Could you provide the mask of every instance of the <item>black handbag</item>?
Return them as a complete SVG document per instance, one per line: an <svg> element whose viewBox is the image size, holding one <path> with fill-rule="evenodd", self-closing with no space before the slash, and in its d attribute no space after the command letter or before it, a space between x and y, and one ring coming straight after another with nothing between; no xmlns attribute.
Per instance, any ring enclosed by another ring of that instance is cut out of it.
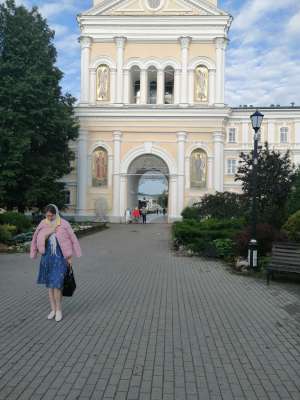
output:
<svg viewBox="0 0 300 400"><path fill-rule="evenodd" d="M72 267L70 266L65 274L64 279L63 291L62 292L63 296L70 297L72 296L76 288L76 284L74 275Z"/></svg>

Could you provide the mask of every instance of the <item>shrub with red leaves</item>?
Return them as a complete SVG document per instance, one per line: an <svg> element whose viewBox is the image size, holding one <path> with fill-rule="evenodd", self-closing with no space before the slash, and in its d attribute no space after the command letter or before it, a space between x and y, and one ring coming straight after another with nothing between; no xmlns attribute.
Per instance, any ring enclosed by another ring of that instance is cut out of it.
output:
<svg viewBox="0 0 300 400"><path fill-rule="evenodd" d="M284 234L277 230L269 224L265 223L257 224L257 231L258 253L261 255L266 255L271 252L272 248L272 243L276 241L281 241L286 240L286 236ZM235 242L237 247L238 253L242 256L247 256L248 248L249 243L252 237L251 231L251 227L247 225L247 227L238 233L235 238Z"/></svg>

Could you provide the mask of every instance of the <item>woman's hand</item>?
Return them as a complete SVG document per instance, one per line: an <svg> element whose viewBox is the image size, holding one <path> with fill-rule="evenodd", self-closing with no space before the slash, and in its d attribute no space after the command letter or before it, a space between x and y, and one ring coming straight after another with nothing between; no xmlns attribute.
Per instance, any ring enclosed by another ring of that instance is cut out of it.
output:
<svg viewBox="0 0 300 400"><path fill-rule="evenodd" d="M72 257L68 257L67 260L68 266L71 267L72 267Z"/></svg>

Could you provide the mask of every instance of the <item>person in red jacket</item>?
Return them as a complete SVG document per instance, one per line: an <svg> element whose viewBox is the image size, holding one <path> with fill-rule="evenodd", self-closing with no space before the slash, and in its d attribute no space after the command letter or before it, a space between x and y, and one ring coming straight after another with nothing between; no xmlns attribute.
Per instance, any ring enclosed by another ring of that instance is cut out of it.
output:
<svg viewBox="0 0 300 400"><path fill-rule="evenodd" d="M132 213L133 221L136 223L138 223L140 218L140 212L137 206L133 211Z"/></svg>
<svg viewBox="0 0 300 400"><path fill-rule="evenodd" d="M81 257L81 250L78 240L69 223L60 217L58 209L54 204L49 204L46 208L46 218L40 223L35 232L31 244L31 258L36 258L38 251L41 255L37 284L45 284L48 289L51 311L47 318L51 319L55 318L58 323L62 318L62 311L61 307L62 293L65 273L67 272L68 267L72 265L72 258L73 252L77 257Z"/></svg>

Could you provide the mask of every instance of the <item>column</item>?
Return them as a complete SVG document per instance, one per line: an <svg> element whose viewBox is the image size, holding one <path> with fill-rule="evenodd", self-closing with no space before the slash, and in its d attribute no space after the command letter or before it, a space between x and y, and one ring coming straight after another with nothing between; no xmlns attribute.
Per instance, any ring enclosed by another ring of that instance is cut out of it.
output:
<svg viewBox="0 0 300 400"><path fill-rule="evenodd" d="M190 155L187 155L185 158L185 189L188 190L190 189Z"/></svg>
<svg viewBox="0 0 300 400"><path fill-rule="evenodd" d="M295 144L300 144L300 120L296 120L295 123Z"/></svg>
<svg viewBox="0 0 300 400"><path fill-rule="evenodd" d="M208 91L209 89L208 97L208 101L209 105L214 105L215 101L215 88L216 70L214 69L210 69L209 72L209 86Z"/></svg>
<svg viewBox="0 0 300 400"><path fill-rule="evenodd" d="M79 132L78 144L77 161L77 180L78 184L77 189L77 215L82 216L87 214L87 191L88 187L87 183L88 177L88 167L87 144L87 139L88 133L85 129L80 129Z"/></svg>
<svg viewBox="0 0 300 400"><path fill-rule="evenodd" d="M164 93L165 81L164 70L159 69L157 72L157 104L161 105L164 104Z"/></svg>
<svg viewBox="0 0 300 400"><path fill-rule="evenodd" d="M189 51L189 46L191 41L191 37L180 37L179 40L180 40L181 48L181 67L182 71L181 78L181 98L180 102L183 104L187 104L188 100L188 72L187 67L188 69Z"/></svg>
<svg viewBox="0 0 300 400"><path fill-rule="evenodd" d="M274 121L270 120L268 120L268 136L267 140L270 145L275 143L275 125Z"/></svg>
<svg viewBox="0 0 300 400"><path fill-rule="evenodd" d="M92 160L93 154L88 154L87 157L87 177L88 175L87 180L87 185L88 187L92 187Z"/></svg>
<svg viewBox="0 0 300 400"><path fill-rule="evenodd" d="M180 102L180 79L181 71L178 69L175 70L174 79L174 104L179 104Z"/></svg>
<svg viewBox="0 0 300 400"><path fill-rule="evenodd" d="M173 221L178 218L177 209L177 176L175 175L170 175L169 178L169 207L168 212L169 222Z"/></svg>
<svg viewBox="0 0 300 400"><path fill-rule="evenodd" d="M194 105L194 69L189 69L188 72L188 103L192 105L193 103Z"/></svg>
<svg viewBox="0 0 300 400"><path fill-rule="evenodd" d="M213 157L209 156L208 159L208 190L212 190L214 186L213 185Z"/></svg>
<svg viewBox="0 0 300 400"><path fill-rule="evenodd" d="M140 98L141 104L147 104L148 88L148 77L147 70L145 69L141 69L140 76Z"/></svg>
<svg viewBox="0 0 300 400"><path fill-rule="evenodd" d="M121 143L122 133L119 131L114 131L113 134L114 153L113 166L113 217L116 223L120 218L120 163L121 147Z"/></svg>
<svg viewBox="0 0 300 400"><path fill-rule="evenodd" d="M225 136L222 131L213 133L214 156L214 188L216 191L223 192L224 176L224 140Z"/></svg>
<svg viewBox="0 0 300 400"><path fill-rule="evenodd" d="M126 39L125 37L115 37L114 39L116 44L117 50L117 81L116 102L121 104L123 100L123 72L124 54L124 50Z"/></svg>
<svg viewBox="0 0 300 400"><path fill-rule="evenodd" d="M117 78L116 70L115 68L111 68L110 71L110 101L113 105L116 101L116 76Z"/></svg>
<svg viewBox="0 0 300 400"><path fill-rule="evenodd" d="M91 68L90 71L90 104L96 104L96 70L95 68Z"/></svg>
<svg viewBox="0 0 300 400"><path fill-rule="evenodd" d="M123 101L125 104L129 104L130 102L130 71L129 69L125 69L124 72L124 91L123 89L124 96Z"/></svg>
<svg viewBox="0 0 300 400"><path fill-rule="evenodd" d="M177 135L177 172L178 176L177 187L177 216L179 217L184 207L185 184L185 145L187 134L184 132L178 132Z"/></svg>
<svg viewBox="0 0 300 400"><path fill-rule="evenodd" d="M242 124L242 147L243 149L247 149L249 141L249 136L248 138L249 132L249 125L247 121L243 121Z"/></svg>
<svg viewBox="0 0 300 400"><path fill-rule="evenodd" d="M109 154L108 157L108 186L109 188L112 187L113 168L113 161L114 159L112 154Z"/></svg>
<svg viewBox="0 0 300 400"><path fill-rule="evenodd" d="M81 103L85 103L84 104L88 103L89 99L89 68L90 58L91 38L89 37L80 37L81 51Z"/></svg>
<svg viewBox="0 0 300 400"><path fill-rule="evenodd" d="M227 43L225 38L218 38L215 40L216 48L216 101L215 101L218 106L224 106L225 76L225 51L226 45Z"/></svg>
<svg viewBox="0 0 300 400"><path fill-rule="evenodd" d="M119 221L122 222L126 222L124 221L125 217L125 212L127 199L125 200L126 186L126 180L127 180L126 176L122 175L121 177L120 175L120 191L121 195L120 200L120 205L119 214L120 216Z"/></svg>

